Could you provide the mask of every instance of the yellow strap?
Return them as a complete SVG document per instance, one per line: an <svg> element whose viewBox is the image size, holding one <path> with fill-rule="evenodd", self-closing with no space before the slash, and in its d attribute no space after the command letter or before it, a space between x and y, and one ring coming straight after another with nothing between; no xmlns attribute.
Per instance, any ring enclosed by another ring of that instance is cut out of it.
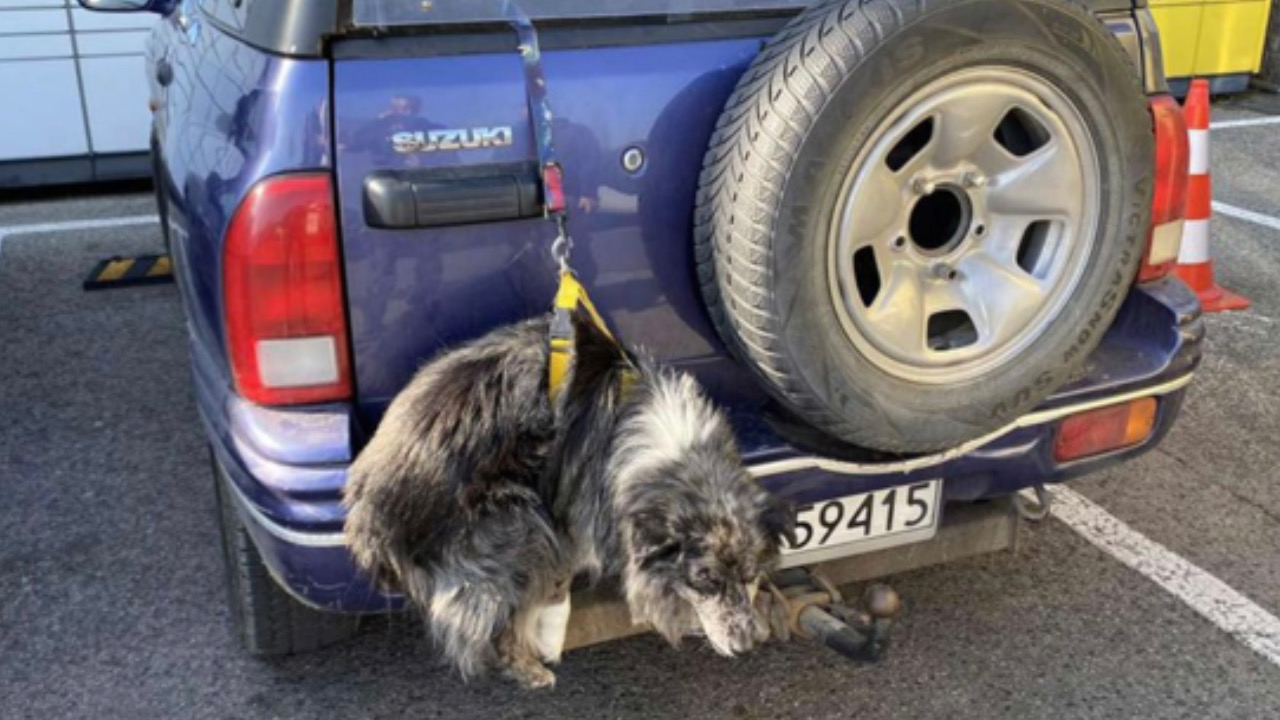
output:
<svg viewBox="0 0 1280 720"><path fill-rule="evenodd" d="M550 398L554 404L562 389L569 369L572 350L572 339L552 339L551 344L548 369L549 374L548 381L548 387Z"/></svg>
<svg viewBox="0 0 1280 720"><path fill-rule="evenodd" d="M566 270L561 272L559 285L554 304L555 308L565 310L571 313L580 305L586 309L599 329L611 340L616 341L580 283L571 271Z"/></svg>
<svg viewBox="0 0 1280 720"><path fill-rule="evenodd" d="M572 355L572 341L567 339L557 339L551 340L551 350L549 358L549 382L548 386L550 399L554 403L562 390L569 368ZM627 398L639 377L638 372L633 369L626 369L621 374L621 397Z"/></svg>
<svg viewBox="0 0 1280 720"><path fill-rule="evenodd" d="M617 343L608 327L594 306L583 287L571 271L566 270L561 272L559 285L554 302L554 309L571 314L579 306L585 308L600 331L612 341ZM556 400L562 389L569 370L573 351L573 339L553 337L550 342L550 351L548 367L548 389L552 402Z"/></svg>

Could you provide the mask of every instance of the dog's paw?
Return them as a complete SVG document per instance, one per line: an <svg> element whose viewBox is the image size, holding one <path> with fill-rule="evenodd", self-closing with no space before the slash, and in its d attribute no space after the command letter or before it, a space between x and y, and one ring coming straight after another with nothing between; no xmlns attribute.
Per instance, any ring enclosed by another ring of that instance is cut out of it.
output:
<svg viewBox="0 0 1280 720"><path fill-rule="evenodd" d="M541 659L548 664L556 664L560 662L565 644L570 612L570 597L566 594L562 600L554 604L545 606L537 612L534 623L534 645Z"/></svg>
<svg viewBox="0 0 1280 720"><path fill-rule="evenodd" d="M526 689L533 689L554 688L556 681L556 677L554 673L542 665L533 663L527 663L517 666L512 666L507 669L508 676L515 680L520 686Z"/></svg>

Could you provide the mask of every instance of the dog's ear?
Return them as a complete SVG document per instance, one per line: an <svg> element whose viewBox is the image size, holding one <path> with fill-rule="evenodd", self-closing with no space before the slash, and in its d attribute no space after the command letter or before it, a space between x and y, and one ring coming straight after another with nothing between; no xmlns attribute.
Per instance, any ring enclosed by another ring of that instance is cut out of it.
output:
<svg viewBox="0 0 1280 720"><path fill-rule="evenodd" d="M571 323L573 327L575 344L578 352L589 352L596 349L614 349L614 344L602 328L596 324L595 319L583 305L577 305L570 314Z"/></svg>
<svg viewBox="0 0 1280 720"><path fill-rule="evenodd" d="M585 378L593 378L599 373L606 372L618 364L622 355L616 343L597 325L592 316L584 307L578 306L572 311L570 318L574 333L575 375Z"/></svg>
<svg viewBox="0 0 1280 720"><path fill-rule="evenodd" d="M682 549L680 544L673 534L667 522L655 513L639 513L632 518L630 534L632 552L641 569L652 570L674 566L679 558Z"/></svg>
<svg viewBox="0 0 1280 720"><path fill-rule="evenodd" d="M793 506L789 501L768 492L761 509L760 518L761 525L768 537L785 539L793 547L796 543L796 514Z"/></svg>

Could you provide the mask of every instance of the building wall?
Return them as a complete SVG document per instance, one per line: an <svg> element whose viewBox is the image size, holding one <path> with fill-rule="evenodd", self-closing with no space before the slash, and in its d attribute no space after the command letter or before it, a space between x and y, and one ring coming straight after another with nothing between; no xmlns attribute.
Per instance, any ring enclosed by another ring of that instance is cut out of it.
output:
<svg viewBox="0 0 1280 720"><path fill-rule="evenodd" d="M149 113L143 54L149 30L160 18L150 13L92 13L81 8L74 0L0 0L0 163L99 154L142 152L148 148Z"/></svg>

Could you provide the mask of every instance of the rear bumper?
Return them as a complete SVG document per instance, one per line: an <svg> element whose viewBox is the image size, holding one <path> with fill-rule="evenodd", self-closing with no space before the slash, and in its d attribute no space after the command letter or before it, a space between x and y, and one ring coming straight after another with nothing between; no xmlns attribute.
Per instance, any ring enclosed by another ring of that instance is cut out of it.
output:
<svg viewBox="0 0 1280 720"><path fill-rule="evenodd" d="M758 418L743 418L739 424L744 453L753 473L774 492L802 503L942 477L947 501L969 501L1005 495L1033 485L1062 482L1142 454L1159 443L1175 422L1185 391L1199 362L1203 331L1197 299L1177 280L1165 280L1132 290L1115 323L1078 377L1032 413L994 434L940 454L888 462L862 462L810 455L778 439ZM231 393L216 364L194 347L193 355L198 404L218 463L261 554L276 578L302 601L321 608L353 612L375 612L396 608L400 601L371 588L353 566L342 540L341 490L354 449L352 408L340 405L302 411L269 410L248 404ZM1098 457L1063 464L1053 460L1052 447L1059 419L1074 413L1142 396L1156 396L1159 400L1156 430L1144 444Z"/></svg>

